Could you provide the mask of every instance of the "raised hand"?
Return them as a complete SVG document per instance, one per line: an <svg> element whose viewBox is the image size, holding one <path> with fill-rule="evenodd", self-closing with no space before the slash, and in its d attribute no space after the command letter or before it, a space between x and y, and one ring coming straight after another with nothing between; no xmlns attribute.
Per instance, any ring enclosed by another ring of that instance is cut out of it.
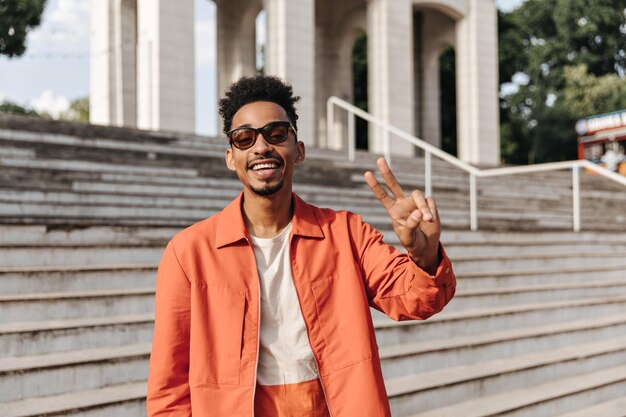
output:
<svg viewBox="0 0 626 417"><path fill-rule="evenodd" d="M406 195L399 184L384 158L379 158L376 163L387 187L392 193L394 198L390 197L371 171L367 171L364 175L366 181L375 197L381 202L391 219L395 231L401 243L407 250L409 255L417 265L431 274L435 272L440 261L438 249L441 230L441 225L435 201L432 197L425 198L422 192L418 190L413 190L410 195Z"/></svg>

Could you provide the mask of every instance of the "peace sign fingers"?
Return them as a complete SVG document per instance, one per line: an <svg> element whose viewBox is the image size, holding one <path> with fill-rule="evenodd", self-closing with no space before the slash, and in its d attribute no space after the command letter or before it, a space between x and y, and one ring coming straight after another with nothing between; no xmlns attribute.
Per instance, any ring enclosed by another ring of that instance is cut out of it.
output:
<svg viewBox="0 0 626 417"><path fill-rule="evenodd" d="M395 204L397 200L405 197L403 190L383 157L377 160L377 166L383 177L386 186L392 193L395 198L395 200L390 197L385 189L384 189L370 170L365 173L365 179L373 194L378 199L388 212Z"/></svg>
<svg viewBox="0 0 626 417"><path fill-rule="evenodd" d="M382 176L385 183L388 188L392 193L396 199L399 199L405 197L404 193L401 187L387 163L384 158L379 158L377 161L377 166Z"/></svg>
<svg viewBox="0 0 626 417"><path fill-rule="evenodd" d="M394 230L400 242L408 251L412 259L421 266L433 263L438 259L437 251L441 226L435 202L432 197L426 198L420 190L413 190L409 195L405 195L403 190L384 158L379 158L377 162L377 166L391 195L382 186L371 171L365 172L365 179L372 192L384 207L392 221Z"/></svg>
<svg viewBox="0 0 626 417"><path fill-rule="evenodd" d="M380 184L373 173L370 171L365 172L365 179L373 194L377 198L388 212L394 204L394 200L389 197L386 191Z"/></svg>

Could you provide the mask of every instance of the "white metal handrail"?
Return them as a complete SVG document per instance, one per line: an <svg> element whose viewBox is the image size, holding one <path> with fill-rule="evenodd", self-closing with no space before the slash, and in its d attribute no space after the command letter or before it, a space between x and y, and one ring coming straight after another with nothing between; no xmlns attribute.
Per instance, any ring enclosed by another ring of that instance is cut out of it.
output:
<svg viewBox="0 0 626 417"><path fill-rule="evenodd" d="M506 167L490 169L479 169L456 157L447 153L415 136L393 126L388 123L337 97L333 96L327 100L327 143L331 143L334 129L334 106L342 108L348 112L348 159L354 162L356 145L355 136L355 115L383 129L383 146L385 159L391 164L390 134L394 134L424 151L425 163L425 195L432 195L432 165L431 156L434 155L464 171L469 174L470 201L470 230L478 230L477 211L477 176L481 178L568 169L572 169L573 209L573 231L580 232L580 169L585 168L626 187L626 177L615 173L586 160L577 160L512 167Z"/></svg>

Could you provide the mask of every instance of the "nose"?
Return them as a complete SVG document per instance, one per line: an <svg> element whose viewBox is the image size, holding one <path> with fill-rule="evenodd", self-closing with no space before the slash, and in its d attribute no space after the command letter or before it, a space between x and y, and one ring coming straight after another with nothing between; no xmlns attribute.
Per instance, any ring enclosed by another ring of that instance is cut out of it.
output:
<svg viewBox="0 0 626 417"><path fill-rule="evenodd" d="M261 132L258 132L257 135L256 140L253 146L252 147L251 151L256 154L265 154L273 149L271 144L268 143L265 139L265 138Z"/></svg>

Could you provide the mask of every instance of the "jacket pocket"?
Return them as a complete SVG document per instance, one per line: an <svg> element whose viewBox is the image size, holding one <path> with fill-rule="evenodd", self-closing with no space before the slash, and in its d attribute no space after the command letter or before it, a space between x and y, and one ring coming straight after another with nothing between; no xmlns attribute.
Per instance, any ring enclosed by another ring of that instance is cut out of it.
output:
<svg viewBox="0 0 626 417"><path fill-rule="evenodd" d="M244 291L234 290L228 287L199 285L196 294L192 294L192 322L190 338L190 365L189 372L190 382L232 385L240 384L241 355L246 295Z"/></svg>
<svg viewBox="0 0 626 417"><path fill-rule="evenodd" d="M326 345L325 355L327 363L331 363L333 370L341 369L371 357L377 348L369 307L362 282L358 279L331 277L313 282L312 287L321 329Z"/></svg>

